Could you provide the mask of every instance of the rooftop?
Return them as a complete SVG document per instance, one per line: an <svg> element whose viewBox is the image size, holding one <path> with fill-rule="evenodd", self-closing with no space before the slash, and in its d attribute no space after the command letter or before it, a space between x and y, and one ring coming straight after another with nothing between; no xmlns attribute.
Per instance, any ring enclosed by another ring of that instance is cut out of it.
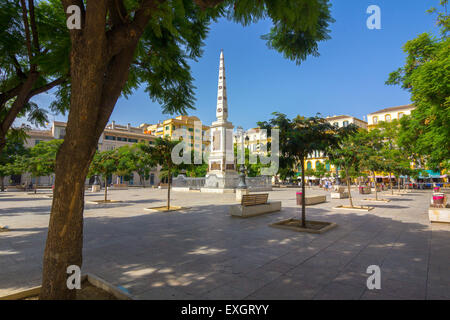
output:
<svg viewBox="0 0 450 320"><path fill-rule="evenodd" d="M367 122L353 116L345 115L337 115L333 116L330 116L326 117L326 120L335 120L347 118L351 118L356 120L359 121L366 123L367 123Z"/></svg>
<svg viewBox="0 0 450 320"><path fill-rule="evenodd" d="M381 113L389 112L392 111L396 111L406 109L414 109L415 107L415 106L411 104L409 105L405 105L393 107L386 108L369 114L370 115Z"/></svg>

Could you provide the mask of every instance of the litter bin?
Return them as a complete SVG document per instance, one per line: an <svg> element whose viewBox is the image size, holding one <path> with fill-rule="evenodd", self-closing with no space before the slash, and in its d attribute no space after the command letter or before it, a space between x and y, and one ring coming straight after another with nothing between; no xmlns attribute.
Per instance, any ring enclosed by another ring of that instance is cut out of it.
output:
<svg viewBox="0 0 450 320"><path fill-rule="evenodd" d="M296 199L297 205L302 205L302 192L297 192L296 195Z"/></svg>
<svg viewBox="0 0 450 320"><path fill-rule="evenodd" d="M445 199L445 195L442 193L434 193L432 199L434 205L445 205L444 201Z"/></svg>

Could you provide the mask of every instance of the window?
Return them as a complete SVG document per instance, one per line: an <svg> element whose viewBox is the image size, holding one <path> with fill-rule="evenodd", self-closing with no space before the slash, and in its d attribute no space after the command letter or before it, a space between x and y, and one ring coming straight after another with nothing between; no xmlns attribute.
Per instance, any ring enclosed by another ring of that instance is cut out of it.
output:
<svg viewBox="0 0 450 320"><path fill-rule="evenodd" d="M116 138L117 137L113 136L106 135L105 138L105 140L116 140Z"/></svg>
<svg viewBox="0 0 450 320"><path fill-rule="evenodd" d="M404 113L403 112L399 112L398 115L398 119L401 119L404 115Z"/></svg>
<svg viewBox="0 0 450 320"><path fill-rule="evenodd" d="M128 141L129 142L133 143L137 143L139 141L137 139L133 139L129 138Z"/></svg>
<svg viewBox="0 0 450 320"><path fill-rule="evenodd" d="M188 131L193 132L193 128L188 128Z"/></svg>
<svg viewBox="0 0 450 320"><path fill-rule="evenodd" d="M41 141L42 140L35 140L35 145L39 144Z"/></svg>
<svg viewBox="0 0 450 320"><path fill-rule="evenodd" d="M167 131L169 131L170 127L171 126L166 126L165 129Z"/></svg>
<svg viewBox="0 0 450 320"><path fill-rule="evenodd" d="M391 115L389 114L385 116L385 118L386 122L390 122L391 120Z"/></svg>
<svg viewBox="0 0 450 320"><path fill-rule="evenodd" d="M309 160L307 163L307 169L312 169L312 164Z"/></svg>
<svg viewBox="0 0 450 320"><path fill-rule="evenodd" d="M337 127L339 127L339 122L334 122L333 125Z"/></svg>
<svg viewBox="0 0 450 320"><path fill-rule="evenodd" d="M349 125L349 121L344 121L343 124L344 127L347 127Z"/></svg>
<svg viewBox="0 0 450 320"><path fill-rule="evenodd" d="M379 117L375 116L373 118L373 124L378 124L378 118Z"/></svg>

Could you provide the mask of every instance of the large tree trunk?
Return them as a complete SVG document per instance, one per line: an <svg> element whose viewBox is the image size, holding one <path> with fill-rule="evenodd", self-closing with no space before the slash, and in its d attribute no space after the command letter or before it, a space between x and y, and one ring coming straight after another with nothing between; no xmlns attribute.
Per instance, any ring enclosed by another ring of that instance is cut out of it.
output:
<svg viewBox="0 0 450 320"><path fill-rule="evenodd" d="M58 153L56 161L56 175L55 188L43 265L43 279L40 299L74 299L76 295L75 290L69 290L66 285L67 276L66 270L69 265L76 265L81 268L82 261L83 231L84 185L90 162L94 156L99 138L105 127L128 76L128 72L136 45L117 55L106 64L102 49L103 39L97 37L87 41L84 46L79 44L72 47L71 56L71 76L72 81L71 104L65 139ZM104 29L104 25L99 27Z"/></svg>
<svg viewBox="0 0 450 320"><path fill-rule="evenodd" d="M2 176L0 177L1 185L1 191L4 192L5 190L4 180L4 176Z"/></svg>
<svg viewBox="0 0 450 320"><path fill-rule="evenodd" d="M36 177L34 187L34 194L38 193L37 192L38 177Z"/></svg>
<svg viewBox="0 0 450 320"><path fill-rule="evenodd" d="M306 228L306 214L305 195L305 175L304 164L304 160L302 157L301 161L302 177L302 217L301 215L302 227L305 228Z"/></svg>
<svg viewBox="0 0 450 320"><path fill-rule="evenodd" d="M85 135L75 127L68 126L66 138L57 155L55 187L43 265L43 281L39 299L74 299L76 295L76 290L69 290L66 285L67 277L66 270L68 266L75 265L81 268L82 262L83 228L84 190L84 184L90 162L95 152L95 142L90 141L90 135ZM83 140L87 144L76 142L77 138Z"/></svg>
<svg viewBox="0 0 450 320"><path fill-rule="evenodd" d="M133 22L121 25L107 32L106 20L107 16L107 0L89 1L87 11L83 5L83 1L79 1L82 11L82 30L70 29L71 45L71 100L65 139L57 154L55 187L43 264L43 281L39 299L74 299L76 295L75 290L69 290L66 285L67 276L66 271L68 266L73 265L82 266L84 186L90 163L95 153L99 138L105 127L128 78L129 70L139 40L154 10L154 3L148 1L142 2L142 6L135 12ZM62 0L64 11L74 2L68 0ZM114 23L118 20L112 17Z"/></svg>

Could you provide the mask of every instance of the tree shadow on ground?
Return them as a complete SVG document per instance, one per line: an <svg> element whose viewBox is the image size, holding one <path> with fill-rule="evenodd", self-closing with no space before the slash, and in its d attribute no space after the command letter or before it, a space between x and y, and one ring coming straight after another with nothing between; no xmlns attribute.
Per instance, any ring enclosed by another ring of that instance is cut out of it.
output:
<svg viewBox="0 0 450 320"><path fill-rule="evenodd" d="M11 198L4 199L4 201L19 202L33 201L40 200L51 200L51 198L49 198L42 196L37 195L36 197L32 196L25 198L9 197ZM1 199L0 201L1 203Z"/></svg>
<svg viewBox="0 0 450 320"><path fill-rule="evenodd" d="M157 212L150 214L142 213L141 208L123 208L134 217L85 217L83 272L91 272L116 285L123 286L135 296L145 299L310 299L323 295L336 298L403 298L450 298L450 288L442 288L442 279L450 279L448 264L450 260L450 229L431 231L429 223L401 222L404 211L397 211L390 217L379 217L374 211L389 207L381 206L370 213L335 212L330 209L307 207L307 219L334 222L339 226L321 235L292 232L268 227L269 223L299 215L297 208L285 208L280 212L247 219L230 218L227 205L202 205L185 212ZM43 248L45 244L46 228L22 229L0 234L8 241L0 241L0 257L0 287L10 290L30 284L39 284ZM380 265L384 282L381 291L367 293L366 284L366 267L372 264ZM425 211L427 206L426 200L421 208Z"/></svg>

